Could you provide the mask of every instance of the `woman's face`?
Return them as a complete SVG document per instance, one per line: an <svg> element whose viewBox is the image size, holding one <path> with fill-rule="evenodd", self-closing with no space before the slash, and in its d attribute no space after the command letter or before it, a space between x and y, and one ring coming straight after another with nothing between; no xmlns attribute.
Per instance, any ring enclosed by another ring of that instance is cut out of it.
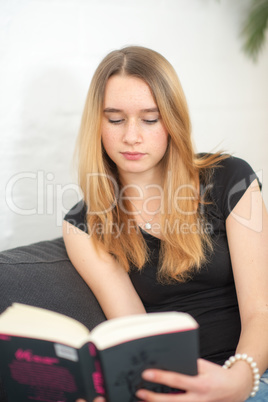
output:
<svg viewBox="0 0 268 402"><path fill-rule="evenodd" d="M142 80L136 77L115 75L109 78L105 90L102 123L102 143L108 155L117 166L120 175L131 173L138 174L150 171L153 173L159 171L160 163L166 151L168 143L168 134L166 129L163 124L158 108L152 95L149 86Z"/></svg>

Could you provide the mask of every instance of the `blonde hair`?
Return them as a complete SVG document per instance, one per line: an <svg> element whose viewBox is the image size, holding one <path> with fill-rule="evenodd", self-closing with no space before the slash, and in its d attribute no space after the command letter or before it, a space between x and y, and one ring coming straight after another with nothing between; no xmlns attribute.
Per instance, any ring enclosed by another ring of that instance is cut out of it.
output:
<svg viewBox="0 0 268 402"><path fill-rule="evenodd" d="M119 205L118 198L118 192L120 185L116 167L104 150L101 139L101 123L103 111L104 94L107 81L112 75L121 75L138 77L148 84L159 110L163 123L169 134L169 144L163 160L164 172L164 206L161 218L162 234L158 275L160 280L172 280L183 281L189 276L194 268L198 269L206 259L206 249L211 246L210 236L201 230L191 234L173 230L177 223L189 228L199 224L201 220L197 206L200 201L197 190L199 174L205 169L213 167L223 158L220 154L207 155L202 158L197 158L194 153L191 137L191 126L187 104L184 93L176 73L170 63L160 54L147 48L136 46L132 46L113 51L106 56L99 65L92 79L84 108L78 140L78 167L79 183L84 195L84 199L88 207L87 222L90 233L95 245L101 246L108 252L114 256L128 272L131 264L141 269L149 258L146 243L138 227L128 226L128 216ZM176 189L180 189L180 200L179 211L174 198L169 194L175 194ZM120 236L113 236L113 227L120 228ZM105 230L93 230L99 227ZM129 204L125 203L126 209Z"/></svg>

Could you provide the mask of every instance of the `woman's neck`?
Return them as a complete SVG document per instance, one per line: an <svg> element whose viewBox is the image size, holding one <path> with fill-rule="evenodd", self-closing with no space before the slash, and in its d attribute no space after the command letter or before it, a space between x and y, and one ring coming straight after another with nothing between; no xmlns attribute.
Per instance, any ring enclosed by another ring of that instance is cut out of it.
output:
<svg viewBox="0 0 268 402"><path fill-rule="evenodd" d="M163 170L157 169L153 169L155 170L150 170L146 172L138 173L123 172L119 172L119 176L122 188L123 188L125 193L129 196L137 196L138 193L143 195L144 200L145 199L161 189L163 192Z"/></svg>
<svg viewBox="0 0 268 402"><path fill-rule="evenodd" d="M135 219L136 223L144 230L156 237L160 237L161 235L160 227L161 215L163 208L164 192L162 183L163 181L160 175L152 175L150 171L142 174L128 174L120 177L121 183L120 202L126 207L125 211L128 215L130 219Z"/></svg>

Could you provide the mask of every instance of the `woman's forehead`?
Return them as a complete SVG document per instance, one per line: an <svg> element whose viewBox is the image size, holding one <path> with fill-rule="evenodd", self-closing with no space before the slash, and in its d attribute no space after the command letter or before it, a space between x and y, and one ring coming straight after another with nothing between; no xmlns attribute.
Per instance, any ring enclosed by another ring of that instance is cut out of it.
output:
<svg viewBox="0 0 268 402"><path fill-rule="evenodd" d="M116 75L109 78L106 85L104 96L104 109L111 109L124 110L130 106L137 108L142 111L157 111L157 106L149 86L146 82L141 79L137 77L120 75Z"/></svg>

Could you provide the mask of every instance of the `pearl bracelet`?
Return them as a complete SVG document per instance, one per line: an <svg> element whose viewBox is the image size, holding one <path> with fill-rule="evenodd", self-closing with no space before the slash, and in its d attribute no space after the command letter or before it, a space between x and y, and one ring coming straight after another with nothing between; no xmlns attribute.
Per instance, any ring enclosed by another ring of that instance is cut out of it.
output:
<svg viewBox="0 0 268 402"><path fill-rule="evenodd" d="M259 370L257 366L256 362L254 362L252 357L250 357L246 354L235 354L237 355L231 357L226 361L222 367L226 369L230 368L234 363L240 360L244 361L249 364L250 367L252 371L253 379L253 386L252 390L250 394L250 397L254 397L259 389L260 377Z"/></svg>

